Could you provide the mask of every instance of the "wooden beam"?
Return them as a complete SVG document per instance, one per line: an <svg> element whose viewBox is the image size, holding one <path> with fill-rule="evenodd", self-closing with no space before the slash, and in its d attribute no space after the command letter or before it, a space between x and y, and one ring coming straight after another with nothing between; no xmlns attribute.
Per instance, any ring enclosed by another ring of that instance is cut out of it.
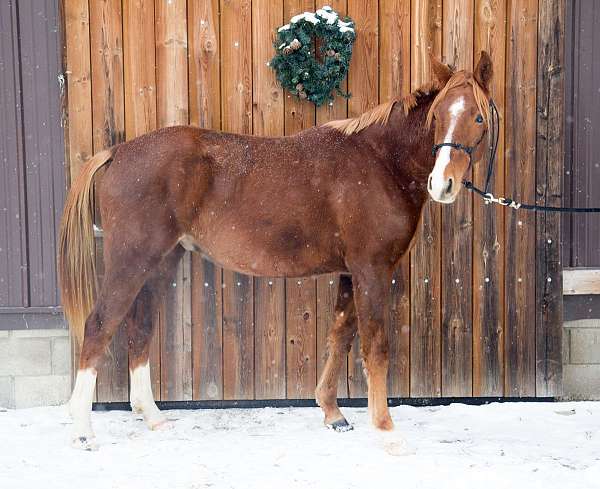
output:
<svg viewBox="0 0 600 489"><path fill-rule="evenodd" d="M411 292L410 304L411 310L410 345L410 397L441 397L441 344L440 311L441 210L438 204L428 201L423 209L420 226L416 233L417 239L411 253L411 266L410 270ZM430 80L429 53L440 58L442 50L442 3L435 0L414 0L411 4L411 37L412 41L411 62L411 88L416 89Z"/></svg>
<svg viewBox="0 0 600 489"><path fill-rule="evenodd" d="M562 205L562 186L564 171L564 115L565 111L564 80L564 36L565 0L548 0L539 3L537 59L537 104L536 185L537 203L543 205ZM538 213L536 219L536 396L556 396L562 394L562 334L563 312L561 281L561 215L557 213ZM600 285L600 279L597 275L588 285Z"/></svg>
<svg viewBox="0 0 600 489"><path fill-rule="evenodd" d="M380 102L385 102L395 97L401 96L410 92L410 55L411 51L410 34L410 2L403 0L379 0L379 90ZM408 397L410 389L409 365L410 361L410 254L406 254L400 262L392 283L390 312L387 325L389 349L388 397Z"/></svg>
<svg viewBox="0 0 600 489"><path fill-rule="evenodd" d="M286 397L286 362L285 358L286 346L285 311L285 279L270 277L254 277L255 369L255 398L279 399ZM273 45L277 28L285 23L283 19L284 0L253 0L252 5L252 18L255 19L252 26L253 70L253 134L260 136L282 136L284 128L284 106L283 91L277 83L273 69L264 62L273 56Z"/></svg>
<svg viewBox="0 0 600 489"><path fill-rule="evenodd" d="M591 295L600 294L600 269L594 268L574 268L563 270L563 295Z"/></svg>
<svg viewBox="0 0 600 489"><path fill-rule="evenodd" d="M472 392L472 345L473 341L472 320L472 290L471 283L472 275L473 219L472 215L473 197L470 192L461 192L452 206L442 206L441 263L441 336L442 354L441 379L443 396L470 396ZM474 6L473 1L443 0L443 43L444 61L458 69L473 70L473 28ZM472 179L472 170L467 172L466 178Z"/></svg>
<svg viewBox="0 0 600 489"><path fill-rule="evenodd" d="M472 283L473 305L473 396L501 396L504 392L504 255L504 209L499 206L490 206L476 201L473 210L473 222L474 226ZM477 63L481 50L486 50L492 58L494 73L491 88L491 94L500 113L499 143L490 190L496 195L504 195L504 124L505 104L506 2L490 2L486 0L476 0L475 11L474 56ZM484 162L474 165L473 172L474 183L482 189L487 175L487 169Z"/></svg>

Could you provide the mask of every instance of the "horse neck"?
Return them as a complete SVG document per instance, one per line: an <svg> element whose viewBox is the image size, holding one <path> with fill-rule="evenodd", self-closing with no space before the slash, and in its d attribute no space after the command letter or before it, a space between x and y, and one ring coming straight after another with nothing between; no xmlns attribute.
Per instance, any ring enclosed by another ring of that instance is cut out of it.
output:
<svg viewBox="0 0 600 489"><path fill-rule="evenodd" d="M364 143L369 145L382 164L386 166L402 183L407 182L426 193L427 178L433 169L435 161L431 156L431 150L433 143L433 128L428 128L426 122L427 115L436 95L422 95L417 105L406 114L402 103L396 103L391 113L387 124L374 126L363 131Z"/></svg>

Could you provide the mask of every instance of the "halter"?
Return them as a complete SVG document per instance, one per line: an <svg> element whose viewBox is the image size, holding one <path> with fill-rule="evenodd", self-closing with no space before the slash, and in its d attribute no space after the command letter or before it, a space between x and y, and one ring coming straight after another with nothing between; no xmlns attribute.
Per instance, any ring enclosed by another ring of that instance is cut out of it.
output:
<svg viewBox="0 0 600 489"><path fill-rule="evenodd" d="M493 170L493 165L497 149L499 137L499 133L498 129L499 125L499 116L498 111L492 99L490 99L490 114L492 115L490 139L490 148L488 166L488 174L486 179L485 192L487 191ZM476 142L474 146L468 146L460 143L452 142L445 142L433 145L432 150L432 156L436 156L440 148L445 147L450 147L454 149L464 151L469 157L469 164L468 169L470 169L473 163L472 158L474 152L482 141L487 131L486 129L480 139Z"/></svg>
<svg viewBox="0 0 600 489"><path fill-rule="evenodd" d="M579 208L547 206L542 205L521 203L509 198L501 197L495 197L489 190L490 183L493 173L495 159L499 141L499 130L500 126L499 113L492 99L490 99L489 103L491 116L490 140L487 172L484 189L477 188L471 181L463 180L463 185L469 190L481 196L486 204L494 203L514 209L519 209L546 212L581 213L600 213L600 208ZM472 163L472 153L481 141L481 139L473 148L456 143L443 143L433 146L433 155L435 156L440 147L449 146L466 152L470 157L469 168Z"/></svg>

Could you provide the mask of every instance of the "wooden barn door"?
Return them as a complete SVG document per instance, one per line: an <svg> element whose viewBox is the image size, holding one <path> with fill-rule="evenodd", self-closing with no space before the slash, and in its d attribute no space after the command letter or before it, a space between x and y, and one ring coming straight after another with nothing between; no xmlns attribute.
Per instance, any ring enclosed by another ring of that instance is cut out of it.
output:
<svg viewBox="0 0 600 489"><path fill-rule="evenodd" d="M409 92L429 80L429 54L433 54L461 69L472 69L483 48L491 54L496 69L492 93L502 115L499 147L492 192L531 202L560 203L562 88L563 1L511 0L333 0L332 8L355 19L358 33L347 86L353 97L317 109L280 90L267 63L273 54L274 30L298 13L322 7L313 0L100 0L92 2L64 0L67 38L71 169L74 174L82 162L101 148L163 126L188 123L208 128L270 136L289 135L329 120L355 116L394 96ZM399 268L392 284L392 309L387 327L390 340L389 394L394 397L549 396L560 393L561 274L559 255L559 222L555 216L527 214L484 205L465 191L451 208L428 202L416 246ZM310 399L326 355L326 336L332 320L337 284L336 275L313 278L254 278L237 274L188 253L180 266L172 290L156 318L157 332L151 353L154 395L163 400ZM128 390L126 341L122 334L113 343L112 354L99 375L98 401L126 400ZM367 389L356 340L339 384L341 397L364 397ZM472 168L475 183L482 184L486 170L483 163ZM277 206L278 195L264 195L265 200Z"/></svg>

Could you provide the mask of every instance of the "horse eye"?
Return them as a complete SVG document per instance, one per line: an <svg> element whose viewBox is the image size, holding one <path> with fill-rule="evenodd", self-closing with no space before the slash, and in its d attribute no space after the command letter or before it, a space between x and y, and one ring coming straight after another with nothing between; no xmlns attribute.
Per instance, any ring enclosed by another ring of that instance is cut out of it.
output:
<svg viewBox="0 0 600 489"><path fill-rule="evenodd" d="M478 114L475 120L478 124L482 124L484 121L484 120L481 114Z"/></svg>

